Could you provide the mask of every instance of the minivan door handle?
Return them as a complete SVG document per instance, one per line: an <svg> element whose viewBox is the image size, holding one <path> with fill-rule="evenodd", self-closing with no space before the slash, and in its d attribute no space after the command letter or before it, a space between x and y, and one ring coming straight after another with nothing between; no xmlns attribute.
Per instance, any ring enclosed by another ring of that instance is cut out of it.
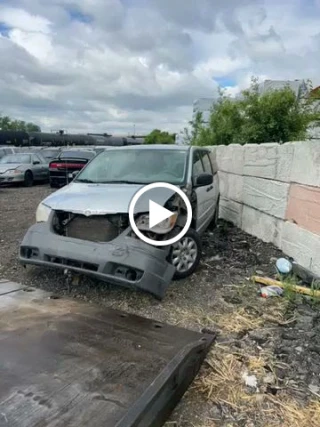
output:
<svg viewBox="0 0 320 427"><path fill-rule="evenodd" d="M212 190L213 188L212 184L210 187L208 187L206 191L208 192Z"/></svg>

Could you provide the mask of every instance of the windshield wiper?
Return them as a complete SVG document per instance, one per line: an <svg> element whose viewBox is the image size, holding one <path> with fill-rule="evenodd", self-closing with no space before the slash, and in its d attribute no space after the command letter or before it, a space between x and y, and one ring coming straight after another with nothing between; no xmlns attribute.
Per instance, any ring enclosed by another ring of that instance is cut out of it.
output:
<svg viewBox="0 0 320 427"><path fill-rule="evenodd" d="M100 183L107 184L129 184L144 185L147 183L143 182L133 181L127 180L115 180L111 181L100 181Z"/></svg>
<svg viewBox="0 0 320 427"><path fill-rule="evenodd" d="M90 180L91 179L77 179L73 182L89 183L98 183L98 182Z"/></svg>

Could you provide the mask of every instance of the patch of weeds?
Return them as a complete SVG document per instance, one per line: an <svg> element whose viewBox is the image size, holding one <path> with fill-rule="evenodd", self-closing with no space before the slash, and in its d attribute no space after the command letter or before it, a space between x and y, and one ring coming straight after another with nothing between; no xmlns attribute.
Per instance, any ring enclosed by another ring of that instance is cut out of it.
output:
<svg viewBox="0 0 320 427"><path fill-rule="evenodd" d="M284 288L283 297L287 299L288 300L290 304L295 305L300 302L302 298L300 294L295 290L295 286L299 286L302 284L301 283L298 277L294 275L290 275L286 276L280 276L280 281L284 284Z"/></svg>
<svg viewBox="0 0 320 427"><path fill-rule="evenodd" d="M309 303L313 306L317 307L320 306L320 298L318 294L319 294L320 288L320 280L313 280L311 284L311 295L309 299Z"/></svg>
<svg viewBox="0 0 320 427"><path fill-rule="evenodd" d="M310 295L306 294L302 294L295 289L296 286L304 286L302 281L298 277L294 275L289 276L280 276L278 280L281 280L284 285L284 290L283 297L288 300L291 306L295 306L299 303L303 302L303 301L308 303L312 306L320 306L320 297L319 293L320 289L320 280L314 280L309 288L305 288L310 290Z"/></svg>

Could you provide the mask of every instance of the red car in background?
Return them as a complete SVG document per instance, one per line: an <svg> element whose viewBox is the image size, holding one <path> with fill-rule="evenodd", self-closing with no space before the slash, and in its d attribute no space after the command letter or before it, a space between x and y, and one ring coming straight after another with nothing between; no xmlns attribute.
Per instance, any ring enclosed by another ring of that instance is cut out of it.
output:
<svg viewBox="0 0 320 427"><path fill-rule="evenodd" d="M97 152L95 150L85 149L65 149L60 152L57 157L51 160L49 164L49 172L50 186L53 188L59 188L71 182L74 178L75 174L83 168L92 158L96 156Z"/></svg>

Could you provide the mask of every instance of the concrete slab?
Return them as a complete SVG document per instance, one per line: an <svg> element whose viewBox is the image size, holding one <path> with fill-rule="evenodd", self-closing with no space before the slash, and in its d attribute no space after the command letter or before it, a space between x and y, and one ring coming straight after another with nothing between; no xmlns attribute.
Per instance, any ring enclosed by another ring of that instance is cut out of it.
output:
<svg viewBox="0 0 320 427"><path fill-rule="evenodd" d="M224 172L219 172L219 181L220 191L221 197L241 203L243 200L243 176L239 175L236 175Z"/></svg>
<svg viewBox="0 0 320 427"><path fill-rule="evenodd" d="M291 173L291 182L296 183L320 187L320 145L318 141L307 141L303 142L296 142L294 145L294 155Z"/></svg>
<svg viewBox="0 0 320 427"><path fill-rule="evenodd" d="M303 186L296 184L292 184L290 188L288 206L286 214L286 219L311 232L320 236L320 188L308 186Z"/></svg>
<svg viewBox="0 0 320 427"><path fill-rule="evenodd" d="M243 205L234 201L222 198L220 200L220 210L219 217L225 220L234 224L240 228L241 228L242 215Z"/></svg>
<svg viewBox="0 0 320 427"><path fill-rule="evenodd" d="M263 178L276 179L277 173L277 163L278 155L277 150L279 145L275 143L271 143L269 144L249 144L244 147L244 153L243 174L245 175Z"/></svg>
<svg viewBox="0 0 320 427"><path fill-rule="evenodd" d="M316 274L320 276L320 240L319 236L304 229L295 224L289 222L285 222L283 228L281 249L285 253L293 258L299 264Z"/></svg>
<svg viewBox="0 0 320 427"><path fill-rule="evenodd" d="M260 178L245 176L243 180L243 203L260 211L278 218L283 219L285 218L289 188L289 184L271 180Z"/></svg>
<svg viewBox="0 0 320 427"><path fill-rule="evenodd" d="M243 174L244 149L244 147L238 144L232 144L228 146L223 146L221 145L217 147L216 157L218 166L220 171L227 172L239 175Z"/></svg>
<svg viewBox="0 0 320 427"><path fill-rule="evenodd" d="M283 225L283 221L259 211L256 210L248 206L244 206L242 213L242 229L248 233L257 237L265 242L272 243L279 248L281 244L282 229Z"/></svg>

